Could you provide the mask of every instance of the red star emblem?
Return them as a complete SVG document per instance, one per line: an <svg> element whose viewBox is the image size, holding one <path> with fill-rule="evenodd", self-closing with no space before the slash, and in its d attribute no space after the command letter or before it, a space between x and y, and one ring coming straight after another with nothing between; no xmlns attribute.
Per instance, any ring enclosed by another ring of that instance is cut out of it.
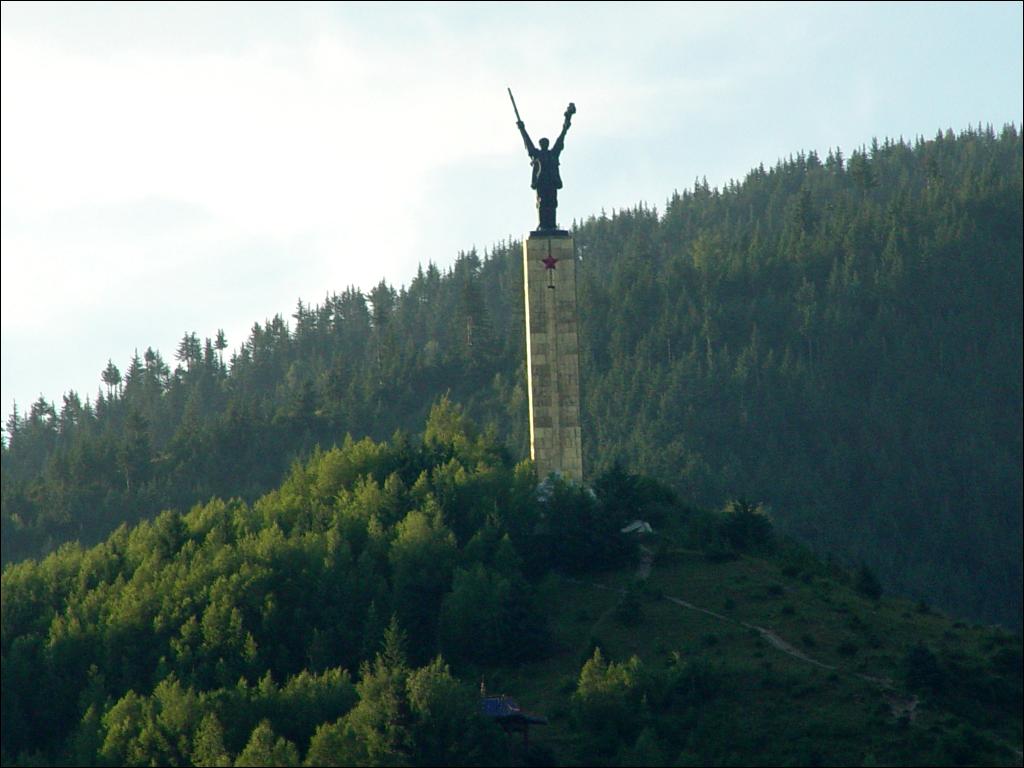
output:
<svg viewBox="0 0 1024 768"><path fill-rule="evenodd" d="M542 260L547 270L552 270L556 268L556 264L558 259L550 255Z"/></svg>

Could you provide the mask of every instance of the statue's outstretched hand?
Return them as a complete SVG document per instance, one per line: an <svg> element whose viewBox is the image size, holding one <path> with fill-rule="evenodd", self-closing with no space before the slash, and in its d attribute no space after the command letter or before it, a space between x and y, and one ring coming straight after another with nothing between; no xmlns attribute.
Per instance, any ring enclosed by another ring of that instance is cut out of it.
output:
<svg viewBox="0 0 1024 768"><path fill-rule="evenodd" d="M525 127L523 121L519 120L516 123L517 127L521 130Z"/></svg>

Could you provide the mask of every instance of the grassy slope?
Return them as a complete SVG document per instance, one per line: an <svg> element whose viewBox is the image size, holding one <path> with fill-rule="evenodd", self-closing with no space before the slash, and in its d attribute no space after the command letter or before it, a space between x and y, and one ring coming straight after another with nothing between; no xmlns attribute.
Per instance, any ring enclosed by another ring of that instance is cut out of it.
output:
<svg viewBox="0 0 1024 768"><path fill-rule="evenodd" d="M896 764L961 762L1020 765L1021 721L1011 711L963 697L966 686L953 668L946 694L912 692L905 685L904 660L909 649L922 641L947 667L960 664L961 676L977 680L1001 648L1020 648L1020 640L997 628L968 626L899 599L872 600L857 594L848 575L811 560L780 555L711 562L701 553L676 547L655 536L656 559L649 580L638 582L635 569L613 572L583 583L551 576L543 585L542 598L553 625L558 653L543 662L489 675L488 688L515 694L524 708L548 715L552 723L531 733L534 743L547 746L564 764L573 762L572 697L580 667L596 641L608 658L623 661L636 654L645 665L663 666L674 651L715 671L717 692L710 701L680 718L677 726L688 733L685 753L665 755L669 762L753 763ZM632 587L639 596L642 620L628 627L617 616L623 590ZM818 664L787 654L754 627L765 630ZM715 616L671 602L674 597L719 614Z"/></svg>

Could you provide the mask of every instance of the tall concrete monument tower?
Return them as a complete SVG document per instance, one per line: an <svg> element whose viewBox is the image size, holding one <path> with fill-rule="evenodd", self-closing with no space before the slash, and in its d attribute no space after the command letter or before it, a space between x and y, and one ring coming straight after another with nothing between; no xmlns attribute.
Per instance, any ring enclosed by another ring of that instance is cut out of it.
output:
<svg viewBox="0 0 1024 768"><path fill-rule="evenodd" d="M534 146L516 109L517 124L533 166L531 187L536 190L539 225L523 242L527 364L531 455L541 480L554 473L579 483L583 480L576 282L576 261L573 237L566 231L558 229L556 220L557 192L562 186L559 170L559 158L575 107L571 102L565 113L562 131L551 148L547 139L539 139L540 149Z"/></svg>

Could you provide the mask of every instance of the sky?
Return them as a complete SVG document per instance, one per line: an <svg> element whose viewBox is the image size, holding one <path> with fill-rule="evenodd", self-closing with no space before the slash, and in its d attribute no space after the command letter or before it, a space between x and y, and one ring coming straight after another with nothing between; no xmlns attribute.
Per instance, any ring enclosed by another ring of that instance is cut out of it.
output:
<svg viewBox="0 0 1024 768"><path fill-rule="evenodd" d="M939 129L1024 122L1024 17L1021 3L537 3L373 4L174 3L48 4L4 2L0 8L0 391L5 418L16 401L22 414L40 395L57 403L69 388L94 397L109 358L124 371L134 350L159 349L170 363L178 340L189 331L208 338L223 328L232 349L244 342L253 323L293 312L298 299L314 304L349 286L407 285L420 265L450 266L460 252L523 236L537 222L529 167L506 91L511 86L533 140L557 135L568 102L578 106L561 160L560 225L643 202L661 210L669 196L703 176L715 187L800 151L850 150L886 138L932 137Z"/></svg>

